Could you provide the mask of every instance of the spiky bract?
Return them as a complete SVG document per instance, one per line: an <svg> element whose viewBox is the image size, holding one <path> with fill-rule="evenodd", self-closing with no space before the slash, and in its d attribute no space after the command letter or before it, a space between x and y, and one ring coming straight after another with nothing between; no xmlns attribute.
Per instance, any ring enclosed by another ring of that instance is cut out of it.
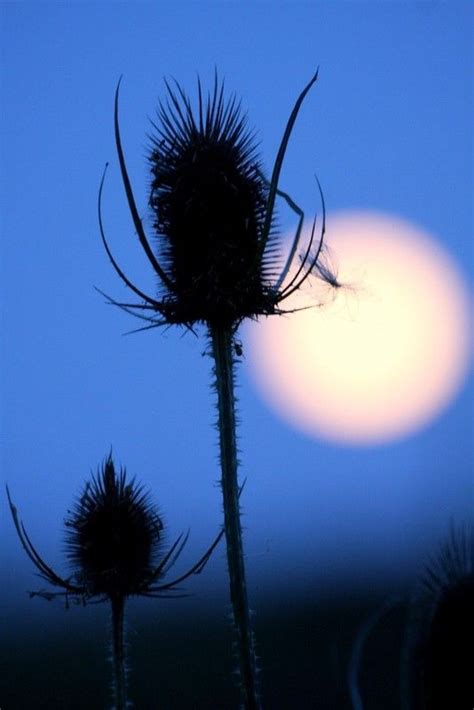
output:
<svg viewBox="0 0 474 710"><path fill-rule="evenodd" d="M66 548L74 579L85 588L90 596L124 597L140 593L153 576L163 537L163 524L147 493L134 480L128 481L125 469L117 473L110 454L98 474L87 483L83 492L76 502L66 522L67 529Z"/></svg>
<svg viewBox="0 0 474 710"><path fill-rule="evenodd" d="M160 126L155 126L157 133L152 139L152 148L149 158L152 176L150 199L159 255L172 284L172 292L167 296L168 319L191 323L201 321L213 325L228 326L245 317L273 310L273 302L269 297L270 282L265 278L267 262L259 257L264 228L268 189L263 177L252 134L248 130L245 117L234 97L225 103L223 89L216 79L212 96L208 95L205 107L199 83L198 116L194 115L190 100L178 84L176 95L168 84L168 102L160 105L158 112Z"/></svg>

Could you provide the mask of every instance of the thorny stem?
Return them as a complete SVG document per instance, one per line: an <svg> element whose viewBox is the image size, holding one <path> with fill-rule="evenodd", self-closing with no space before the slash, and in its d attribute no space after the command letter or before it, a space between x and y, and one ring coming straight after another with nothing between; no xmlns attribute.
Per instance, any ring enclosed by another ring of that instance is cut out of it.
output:
<svg viewBox="0 0 474 710"><path fill-rule="evenodd" d="M124 644L124 607L125 601L122 595L112 597L111 601L112 613L112 646L113 658L112 657L113 668L114 710L126 710L127 706L126 687L125 655Z"/></svg>
<svg viewBox="0 0 474 710"><path fill-rule="evenodd" d="M233 358L231 329L215 326L210 328L213 355L215 363L216 386L218 398L218 419L221 471L221 484L223 497L224 519L231 599L237 643L242 697L245 710L261 710L261 704L258 696L256 658L247 596L240 515L238 479L237 475L238 463L237 456Z"/></svg>

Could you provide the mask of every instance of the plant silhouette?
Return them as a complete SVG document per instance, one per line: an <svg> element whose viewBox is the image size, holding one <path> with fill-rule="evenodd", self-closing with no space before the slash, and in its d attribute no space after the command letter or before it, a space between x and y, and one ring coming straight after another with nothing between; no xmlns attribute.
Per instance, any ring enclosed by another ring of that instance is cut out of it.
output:
<svg viewBox="0 0 474 710"><path fill-rule="evenodd" d="M412 596L410 607L405 646L402 662L402 710L443 710L449 707L461 710L470 710L474 705L474 683L472 671L472 655L469 651L474 632L474 529L472 525L452 525L449 534L428 561Z"/></svg>
<svg viewBox="0 0 474 710"><path fill-rule="evenodd" d="M282 305L312 274L337 287L337 281L323 261L325 222L324 198L318 180L317 185L322 203L322 218L319 238L315 237L316 217L307 243L302 244L304 213L288 194L279 189L279 178L289 139L302 103L319 76L317 71L297 98L285 128L270 179L265 178L254 140L236 97L224 99L224 84L215 76L213 90L204 97L199 79L196 112L188 96L176 81L173 87L166 81L167 99L159 105L149 156L151 183L149 199L154 231L153 250L145 233L137 208L126 166L119 126L119 83L116 90L114 120L116 148L126 197L138 239L158 279L158 296L150 296L132 282L116 261L105 235L101 206L105 172L100 185L98 203L99 226L104 247L118 276L141 301L137 303L121 302L107 296L108 301L147 322L140 330L177 324L194 332L200 324L205 327L213 360L217 399L221 476L230 591L236 635L243 706L249 710L260 707L256 657L248 604L239 501L235 383L236 353L242 349L235 333L243 320L285 313ZM282 267L280 235L275 225L275 201L281 197L299 218L292 245Z"/></svg>
<svg viewBox="0 0 474 710"><path fill-rule="evenodd" d="M169 582L165 579L184 549L189 535L180 535L167 550L164 541L164 524L148 493L133 479L128 481L125 468L117 472L110 454L98 473L88 481L65 522L66 555L72 572L68 577L59 576L39 555L20 519L7 487L9 505L17 533L24 550L37 569L41 578L58 591L49 589L30 592L31 597L38 596L50 601L58 596L64 598L67 606L71 601L80 604L107 602L111 604L112 626L113 691L116 710L123 710L130 705L127 697L126 664L124 637L124 615L127 598L134 596L159 598L183 596L180 585L191 576L201 572L224 533L220 532L201 558L188 570Z"/></svg>

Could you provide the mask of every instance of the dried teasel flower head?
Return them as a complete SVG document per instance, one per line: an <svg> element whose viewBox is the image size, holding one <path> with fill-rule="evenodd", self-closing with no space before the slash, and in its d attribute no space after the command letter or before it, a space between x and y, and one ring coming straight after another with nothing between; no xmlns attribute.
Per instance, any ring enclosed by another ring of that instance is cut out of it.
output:
<svg viewBox="0 0 474 710"><path fill-rule="evenodd" d="M186 320L231 323L240 317L254 313L265 307L266 289L265 268L268 264L259 259L259 247L263 235L268 188L263 179L254 143L234 97L226 104L223 97L223 87L214 86L214 96L208 98L204 108L199 84L199 117L194 116L189 100L178 85L181 104L168 86L171 104L159 108L161 125L152 139L152 150L149 158L152 176L150 203L154 216L154 225L162 263L173 284L173 297L169 301L176 304L176 317Z"/></svg>
<svg viewBox="0 0 474 710"><path fill-rule="evenodd" d="M98 474L87 483L82 493L76 501L65 523L67 528L66 551L73 572L73 576L91 595L120 596L124 597L139 593L152 577L163 545L163 523L148 494L133 479L128 482L125 468L117 472L110 454Z"/></svg>
<svg viewBox="0 0 474 710"><path fill-rule="evenodd" d="M85 486L66 519L66 554L71 570L70 577L61 577L44 561L34 546L18 514L7 487L7 495L14 524L24 550L39 572L39 576L51 586L62 591L40 590L29 594L50 600L58 596L81 603L93 600L97 602L123 600L131 596L160 597L176 596L181 590L179 585L189 577L201 572L224 534L221 530L201 558L187 571L171 581L164 579L184 549L189 535L180 535L173 544L165 549L163 522L148 493L134 479L128 480L125 468L117 472L110 454L98 472Z"/></svg>
<svg viewBox="0 0 474 710"><path fill-rule="evenodd" d="M228 101L224 96L224 85L215 77L213 90L204 98L199 79L196 110L180 85L166 83L168 97L159 106L148 158L151 174L149 205L152 213L154 233L154 250L150 245L139 216L125 163L118 121L118 85L115 100L115 138L124 187L136 231L142 246L159 280L159 297L149 297L131 282L114 259L104 233L101 209L102 181L99 193L99 223L105 248L116 271L129 288L143 300L138 304L114 303L150 322L149 327L175 323L190 327L199 322L211 327L236 328L243 319L282 313L280 304L302 285L311 273L337 286L337 280L321 264L325 226L324 200L318 183L323 209L320 239L315 238L315 219L309 242L301 247L304 213L290 197L279 189L279 178L288 142L302 102L317 78L317 72L297 99L285 129L270 180L265 179L253 134L249 131L246 119L234 95ZM280 240L274 217L276 197L281 197L298 216L298 226L289 252L282 261ZM147 318L146 311L155 313Z"/></svg>

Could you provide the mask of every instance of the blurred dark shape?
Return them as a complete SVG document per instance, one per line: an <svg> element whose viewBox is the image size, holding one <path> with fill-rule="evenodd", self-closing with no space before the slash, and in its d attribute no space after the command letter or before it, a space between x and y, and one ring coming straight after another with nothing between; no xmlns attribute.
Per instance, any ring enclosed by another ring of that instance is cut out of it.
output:
<svg viewBox="0 0 474 710"><path fill-rule="evenodd" d="M447 540L428 564L412 602L403 665L403 677L404 683L402 699L407 710L472 710L474 703L473 643L474 635L474 530L472 526L457 529L453 525Z"/></svg>

